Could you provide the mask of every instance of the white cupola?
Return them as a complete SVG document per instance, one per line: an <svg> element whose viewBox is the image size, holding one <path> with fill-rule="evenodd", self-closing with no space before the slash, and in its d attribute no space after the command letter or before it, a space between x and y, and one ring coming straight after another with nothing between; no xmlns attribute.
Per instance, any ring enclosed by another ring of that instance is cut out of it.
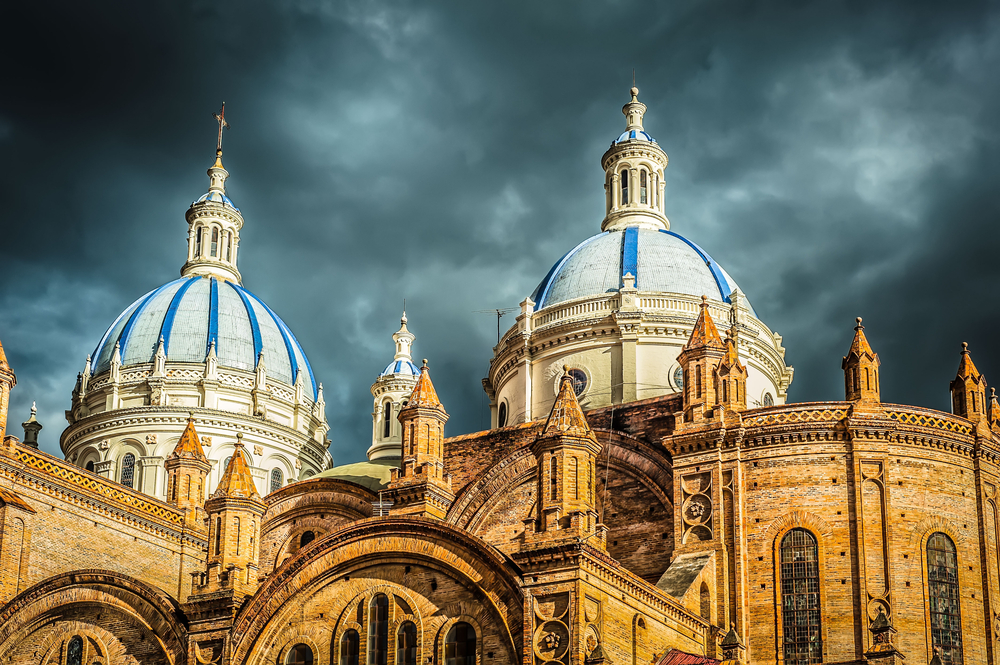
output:
<svg viewBox="0 0 1000 665"><path fill-rule="evenodd" d="M663 198L664 190L664 171L668 162L667 155L643 128L643 117L647 107L638 100L638 88L631 87L631 100L621 109L627 120L626 129L612 144L602 158L602 165L605 170L606 216L602 223L602 231L615 231L630 227L654 230L669 230L669 222L666 217Z"/></svg>
<svg viewBox="0 0 1000 665"><path fill-rule="evenodd" d="M412 346L415 336L407 328L407 319L405 311L401 318L401 328L392 336L396 349L394 358L379 375L370 390L374 399L372 416L373 420L372 443L367 452L369 460L389 458L401 458L402 448L402 432L398 417L399 411L406 403L419 377L420 370L412 361Z"/></svg>

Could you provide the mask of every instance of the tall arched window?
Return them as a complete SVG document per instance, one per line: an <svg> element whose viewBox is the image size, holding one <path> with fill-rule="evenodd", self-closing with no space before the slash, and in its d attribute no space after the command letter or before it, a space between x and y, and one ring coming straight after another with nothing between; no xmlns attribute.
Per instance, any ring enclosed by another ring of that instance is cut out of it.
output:
<svg viewBox="0 0 1000 665"><path fill-rule="evenodd" d="M555 501L558 497L558 463L556 457L553 456L550 460L550 482L551 500Z"/></svg>
<svg viewBox="0 0 1000 665"><path fill-rule="evenodd" d="M229 232L224 235L223 244L224 249L223 251L224 257L227 262L230 261L231 252L232 236Z"/></svg>
<svg viewBox="0 0 1000 665"><path fill-rule="evenodd" d="M702 395L702 378L699 367L696 366L695 368L696 376L695 374L696 393L696 397L700 398Z"/></svg>
<svg viewBox="0 0 1000 665"><path fill-rule="evenodd" d="M300 540L300 548L304 547L315 540L315 533L312 531L306 531L301 535Z"/></svg>
<svg viewBox="0 0 1000 665"><path fill-rule="evenodd" d="M387 661L388 647L388 597L383 594L378 594L372 599L369 610L369 626L368 659L369 665L386 665Z"/></svg>
<svg viewBox="0 0 1000 665"><path fill-rule="evenodd" d="M644 170L640 170L640 203L646 204L648 199L647 194L647 171L643 169Z"/></svg>
<svg viewBox="0 0 1000 665"><path fill-rule="evenodd" d="M623 169L620 174L621 190L621 204L624 205L629 202L629 169Z"/></svg>
<svg viewBox="0 0 1000 665"><path fill-rule="evenodd" d="M80 635L73 636L68 644L66 654L66 665L82 665L83 655L83 640Z"/></svg>
<svg viewBox="0 0 1000 665"><path fill-rule="evenodd" d="M218 249L219 231L217 227L212 229L210 250L212 258L218 256Z"/></svg>
<svg viewBox="0 0 1000 665"><path fill-rule="evenodd" d="M240 552L241 532L241 521L240 517L234 517L233 527L234 529L236 547L235 550L235 555L239 556Z"/></svg>
<svg viewBox="0 0 1000 665"><path fill-rule="evenodd" d="M417 631L414 622L407 621L400 626L397 637L397 644L396 665L417 665Z"/></svg>
<svg viewBox="0 0 1000 665"><path fill-rule="evenodd" d="M938 532L931 535L927 542L927 558L928 592L932 639L932 645L940 648L945 661L958 665L963 663L960 598L956 547L951 539L944 533Z"/></svg>
<svg viewBox="0 0 1000 665"><path fill-rule="evenodd" d="M498 418L497 422L499 428L506 427L508 414L507 411L507 403L502 401L498 408Z"/></svg>
<svg viewBox="0 0 1000 665"><path fill-rule="evenodd" d="M358 632L353 629L349 629L344 634L341 640L340 659L340 665L359 665L360 640Z"/></svg>
<svg viewBox="0 0 1000 665"><path fill-rule="evenodd" d="M822 663L821 619L819 601L818 547L816 538L808 530L797 528L788 532L780 543L780 586L781 592L784 665L809 665Z"/></svg>
<svg viewBox="0 0 1000 665"><path fill-rule="evenodd" d="M447 635L445 645L445 665L475 665L476 659L476 631L469 623L459 622L452 626Z"/></svg>
<svg viewBox="0 0 1000 665"><path fill-rule="evenodd" d="M383 405L383 438L388 438L391 434L392 402L387 400Z"/></svg>
<svg viewBox="0 0 1000 665"><path fill-rule="evenodd" d="M700 589L700 616L711 623L711 599L709 587L705 582L702 582Z"/></svg>
<svg viewBox="0 0 1000 665"><path fill-rule="evenodd" d="M570 460L571 463L570 468L569 478L571 478L574 484L574 489L573 496L575 500L579 500L579 491L580 487L578 463L578 459L575 457L571 457Z"/></svg>
<svg viewBox="0 0 1000 665"><path fill-rule="evenodd" d="M309 646L300 643L292 647L289 651L285 659L285 665L313 665L313 653Z"/></svg>
<svg viewBox="0 0 1000 665"><path fill-rule="evenodd" d="M194 258L200 258L202 249L202 238L203 228L200 227L195 230L195 245Z"/></svg>
<svg viewBox="0 0 1000 665"><path fill-rule="evenodd" d="M282 488L283 482L283 475L281 469L276 468L271 471L270 478L270 492L274 492Z"/></svg>
<svg viewBox="0 0 1000 665"><path fill-rule="evenodd" d="M215 538L215 555L219 555L221 550L221 543L222 521L222 517L217 517L216 521Z"/></svg>
<svg viewBox="0 0 1000 665"><path fill-rule="evenodd" d="M135 473L135 465L136 459L134 454L130 453L126 453L123 457L121 463L120 483L128 487L134 487Z"/></svg>

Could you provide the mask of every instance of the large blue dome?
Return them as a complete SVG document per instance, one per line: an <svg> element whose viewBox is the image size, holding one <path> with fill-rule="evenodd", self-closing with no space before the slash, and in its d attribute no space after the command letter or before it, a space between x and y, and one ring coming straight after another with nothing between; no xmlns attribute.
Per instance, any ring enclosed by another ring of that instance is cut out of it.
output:
<svg viewBox="0 0 1000 665"><path fill-rule="evenodd" d="M556 263L535 290L531 297L539 309L578 298L618 291L623 285L623 276L628 272L636 278L635 287L641 291L683 294L693 296L705 296L728 303L737 285L724 269L696 244L674 232L629 227L622 230L601 233L582 242Z"/></svg>
<svg viewBox="0 0 1000 665"><path fill-rule="evenodd" d="M317 393L317 384L303 350L285 323L258 297L235 283L209 276L190 276L173 281L139 298L120 315L104 335L93 356L93 373L98 374L109 369L116 342L119 346L123 366L152 362L161 336L168 361L204 363L211 343L215 340L219 366L248 371L254 371L259 353L263 351L268 378L292 385L299 369L315 400Z"/></svg>

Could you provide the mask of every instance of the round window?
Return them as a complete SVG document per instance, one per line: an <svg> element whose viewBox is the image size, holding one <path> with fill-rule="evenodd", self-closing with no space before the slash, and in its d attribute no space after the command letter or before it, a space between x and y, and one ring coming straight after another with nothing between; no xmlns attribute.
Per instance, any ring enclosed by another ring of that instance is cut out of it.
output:
<svg viewBox="0 0 1000 665"><path fill-rule="evenodd" d="M682 367L678 366L675 370L673 374L673 382L677 388L683 388L683 384L684 372Z"/></svg>
<svg viewBox="0 0 1000 665"><path fill-rule="evenodd" d="M567 371L572 381L575 394L578 397L586 390L588 382L586 373L580 369L574 368Z"/></svg>
<svg viewBox="0 0 1000 665"><path fill-rule="evenodd" d="M766 392L763 397L763 406L768 407L774 406L774 398L770 392Z"/></svg>
<svg viewBox="0 0 1000 665"><path fill-rule="evenodd" d="M500 428L505 427L507 423L507 419L508 415L507 410L507 403L502 401L498 408L498 412L497 425Z"/></svg>

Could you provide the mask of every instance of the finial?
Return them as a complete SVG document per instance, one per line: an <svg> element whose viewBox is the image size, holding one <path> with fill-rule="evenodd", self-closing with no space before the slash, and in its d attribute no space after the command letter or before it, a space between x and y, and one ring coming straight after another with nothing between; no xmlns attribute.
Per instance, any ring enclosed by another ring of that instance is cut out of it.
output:
<svg viewBox="0 0 1000 665"><path fill-rule="evenodd" d="M962 342L962 353L968 353L968 343L966 342Z"/></svg>
<svg viewBox="0 0 1000 665"><path fill-rule="evenodd" d="M244 447L243 446L243 442L242 441L243 437L243 433L238 431L237 436L237 441L235 445L236 449Z"/></svg>
<svg viewBox="0 0 1000 665"><path fill-rule="evenodd" d="M422 367L425 368L427 368L428 367L428 363L427 359L423 359L423 363Z"/></svg>
<svg viewBox="0 0 1000 665"><path fill-rule="evenodd" d="M194 419L194 413L193 411L189 411L188 420L189 423L193 423Z"/></svg>
<svg viewBox="0 0 1000 665"><path fill-rule="evenodd" d="M568 365L564 364L563 367L563 377L568 377L570 368Z"/></svg>
<svg viewBox="0 0 1000 665"><path fill-rule="evenodd" d="M856 325L855 330L861 330L864 328L862 324L862 317L856 317Z"/></svg>
<svg viewBox="0 0 1000 665"><path fill-rule="evenodd" d="M33 416L34 418L37 414L36 402L34 400L33 402L30 410L32 418Z"/></svg>
<svg viewBox="0 0 1000 665"><path fill-rule="evenodd" d="M218 113L213 114L213 116L218 123L219 127L217 143L217 165L221 166L223 129L228 129L231 127L225 118L225 102L223 102L221 109Z"/></svg>
<svg viewBox="0 0 1000 665"><path fill-rule="evenodd" d="M702 295L701 298L701 307L704 308L708 306L707 303L708 299L707 295Z"/></svg>

